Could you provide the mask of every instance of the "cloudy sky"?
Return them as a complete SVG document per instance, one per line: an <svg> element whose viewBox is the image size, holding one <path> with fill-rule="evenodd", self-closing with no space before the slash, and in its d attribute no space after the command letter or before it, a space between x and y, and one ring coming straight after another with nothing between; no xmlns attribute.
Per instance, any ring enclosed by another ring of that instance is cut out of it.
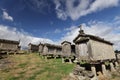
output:
<svg viewBox="0 0 120 80"><path fill-rule="evenodd" d="M120 50L120 0L0 0L0 38L2 39L19 40L21 41L20 45L23 47L27 46L29 42L36 44L40 43L40 42L44 43L46 42L54 44L59 44L64 40L66 40L72 42L72 41L78 34L79 28L77 27L81 24L83 25L83 29L84 29L86 33L99 36L105 39L114 43L114 47L115 51L116 49Z"/></svg>

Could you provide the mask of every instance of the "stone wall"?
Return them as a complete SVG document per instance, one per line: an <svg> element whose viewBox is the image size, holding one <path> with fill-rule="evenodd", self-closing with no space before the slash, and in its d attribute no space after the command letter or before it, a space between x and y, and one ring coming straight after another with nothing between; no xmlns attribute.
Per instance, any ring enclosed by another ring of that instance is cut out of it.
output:
<svg viewBox="0 0 120 80"><path fill-rule="evenodd" d="M116 53L116 57L118 62L120 63L120 53Z"/></svg>
<svg viewBox="0 0 120 80"><path fill-rule="evenodd" d="M41 47L43 47L43 50L41 54L44 55L50 55L54 56L61 55L62 48L60 47L62 46L50 44L43 44L45 45ZM40 46L39 45L39 47L40 47Z"/></svg>
<svg viewBox="0 0 120 80"><path fill-rule="evenodd" d="M113 46L109 44L94 40L90 39L88 39L90 40L85 42L79 43L78 42L75 46L76 54L76 58L77 56L78 60L86 60L91 61L92 60L93 61L102 60L106 60L110 59L108 60L115 59L116 59L115 54L113 48Z"/></svg>
<svg viewBox="0 0 120 80"><path fill-rule="evenodd" d="M45 45L43 49L43 52L40 54L44 55L47 55L48 53L48 47Z"/></svg>
<svg viewBox="0 0 120 80"><path fill-rule="evenodd" d="M39 53L42 53L43 51L44 45L40 43L39 46Z"/></svg>
<svg viewBox="0 0 120 80"><path fill-rule="evenodd" d="M76 52L78 53L76 53L78 57L76 57L80 60L88 60L89 59L89 55L88 51L89 53L88 48L87 42L85 42L83 43L77 44L76 47Z"/></svg>
<svg viewBox="0 0 120 80"><path fill-rule="evenodd" d="M14 41L4 40L1 41L0 39L0 50L3 51L14 51L19 50L19 42L16 41L14 44Z"/></svg>
<svg viewBox="0 0 120 80"><path fill-rule="evenodd" d="M93 40L90 40L92 51L92 58L95 60L104 60L111 59L115 59L115 52L114 54L113 46L105 43Z"/></svg>
<svg viewBox="0 0 120 80"><path fill-rule="evenodd" d="M70 57L71 55L71 43L67 42L63 42L65 43L62 43L62 56L66 57Z"/></svg>
<svg viewBox="0 0 120 80"><path fill-rule="evenodd" d="M39 46L34 44L31 44L31 42L28 46L28 51L31 52L38 52L39 48Z"/></svg>

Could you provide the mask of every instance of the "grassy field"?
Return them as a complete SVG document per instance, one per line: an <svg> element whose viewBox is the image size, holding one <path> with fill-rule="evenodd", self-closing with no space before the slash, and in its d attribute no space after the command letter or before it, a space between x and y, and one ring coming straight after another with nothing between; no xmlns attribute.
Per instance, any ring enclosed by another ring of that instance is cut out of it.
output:
<svg viewBox="0 0 120 80"><path fill-rule="evenodd" d="M11 55L6 59L10 62L6 63L7 67L3 69L0 70L0 80L62 80L64 78L73 70L74 64L71 64L67 63L63 64L61 61L61 59L50 59L47 61L44 60L46 59L42 59L42 57L37 54L27 54L23 55Z"/></svg>
<svg viewBox="0 0 120 80"><path fill-rule="evenodd" d="M67 79L70 72L72 72L73 68L74 68L75 64L64 63L64 65L61 60L62 59L48 59L47 61L37 54L33 53L34 54L30 54L16 55L11 55L7 57L9 58L1 59L0 62L0 80L65 80ZM113 73L112 72L112 76L111 79L107 79L103 77L103 79L101 76L100 80L120 80L120 74L118 72L120 72L120 67L118 71L117 69L117 72ZM1 66L1 62L2 64L4 66Z"/></svg>

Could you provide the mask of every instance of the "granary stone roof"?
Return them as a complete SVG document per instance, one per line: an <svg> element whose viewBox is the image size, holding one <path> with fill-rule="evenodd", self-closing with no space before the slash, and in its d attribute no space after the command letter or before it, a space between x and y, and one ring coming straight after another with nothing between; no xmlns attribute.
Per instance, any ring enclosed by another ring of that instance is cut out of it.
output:
<svg viewBox="0 0 120 80"><path fill-rule="evenodd" d="M40 46L41 45L45 45L42 43L37 44Z"/></svg>
<svg viewBox="0 0 120 80"><path fill-rule="evenodd" d="M8 43L19 44L21 42L19 41L10 40L4 39L0 39L0 42Z"/></svg>
<svg viewBox="0 0 120 80"><path fill-rule="evenodd" d="M67 43L71 44L71 42L65 41L64 40L61 44Z"/></svg>
<svg viewBox="0 0 120 80"><path fill-rule="evenodd" d="M38 45L30 43L27 45L37 46L38 46Z"/></svg>
<svg viewBox="0 0 120 80"><path fill-rule="evenodd" d="M90 34L86 34L84 33L84 30L82 30L82 28L80 28L79 35L73 40L74 43L80 43L80 42L83 42L89 40L89 39L93 39L93 40L99 41L104 43L106 43L111 45L113 45L113 43L109 42L110 41L104 40L104 39L97 36L91 35ZM81 27L81 26L80 26Z"/></svg>
<svg viewBox="0 0 120 80"><path fill-rule="evenodd" d="M56 48L62 48L62 46L58 45L51 44L47 43L45 43L44 46L46 46Z"/></svg>

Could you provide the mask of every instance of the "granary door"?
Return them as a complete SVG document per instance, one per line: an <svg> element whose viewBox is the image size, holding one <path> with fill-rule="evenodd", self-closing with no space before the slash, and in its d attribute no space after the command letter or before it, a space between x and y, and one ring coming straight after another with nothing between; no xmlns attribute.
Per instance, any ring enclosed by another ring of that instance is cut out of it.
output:
<svg viewBox="0 0 120 80"><path fill-rule="evenodd" d="M80 44L79 45L79 56L83 58L88 58L88 50L87 43L82 43Z"/></svg>

